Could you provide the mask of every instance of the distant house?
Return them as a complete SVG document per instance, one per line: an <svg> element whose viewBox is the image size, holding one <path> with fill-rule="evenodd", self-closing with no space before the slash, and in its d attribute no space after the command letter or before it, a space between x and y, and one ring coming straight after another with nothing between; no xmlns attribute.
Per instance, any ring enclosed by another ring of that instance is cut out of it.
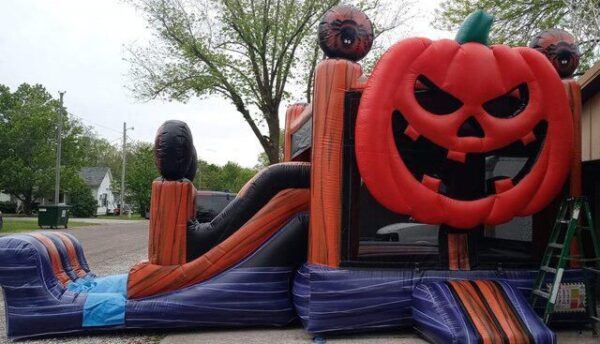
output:
<svg viewBox="0 0 600 344"><path fill-rule="evenodd" d="M584 193L591 202L595 217L596 225L600 219L600 60L577 80L581 86L582 101L583 103L581 116L582 144L581 148L583 165L582 166L582 181Z"/></svg>
<svg viewBox="0 0 600 344"><path fill-rule="evenodd" d="M7 194L0 192L0 202L10 202L11 200L11 196Z"/></svg>
<svg viewBox="0 0 600 344"><path fill-rule="evenodd" d="M111 190L112 178L112 174L110 168L106 167L85 167L80 171L79 175L91 189L94 197L98 201L97 215L103 215L113 211L117 206L115 197Z"/></svg>

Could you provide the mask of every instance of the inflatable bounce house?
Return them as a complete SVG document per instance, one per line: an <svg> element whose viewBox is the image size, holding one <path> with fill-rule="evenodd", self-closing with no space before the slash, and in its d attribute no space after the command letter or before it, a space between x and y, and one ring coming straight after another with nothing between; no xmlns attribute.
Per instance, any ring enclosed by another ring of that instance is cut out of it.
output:
<svg viewBox="0 0 600 344"><path fill-rule="evenodd" d="M365 75L357 62L368 53L373 41L372 25L362 11L343 5L328 12L319 26L319 41L327 57L316 68L312 104L298 104L288 107L285 129L284 162L269 167L256 175L221 213L208 224L194 221L195 149L186 123L169 120L159 129L155 144L156 164L162 176L152 184L152 195L148 258L123 275L98 277L91 272L79 242L71 235L54 231L0 237L0 282L5 295L8 338L12 339L113 329L284 326L298 319L309 333L321 334L409 327L433 343L553 343L557 339L547 324L566 322L585 323L597 315L587 273L597 271L583 255L600 255L587 201L580 197L579 87L570 77L577 64L578 54L571 35L553 29L536 36L530 48L488 44L488 33L493 20L482 11L468 17L454 40L405 39L392 46L377 63L371 75Z"/></svg>

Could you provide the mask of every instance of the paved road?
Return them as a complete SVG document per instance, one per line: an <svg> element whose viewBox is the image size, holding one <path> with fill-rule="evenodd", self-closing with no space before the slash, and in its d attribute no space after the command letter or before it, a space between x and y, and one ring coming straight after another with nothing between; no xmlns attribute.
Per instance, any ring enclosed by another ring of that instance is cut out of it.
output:
<svg viewBox="0 0 600 344"><path fill-rule="evenodd" d="M313 338L298 326L282 329L201 329L185 332L162 331L156 332L147 331L139 332L135 331L104 334L95 334L91 336L76 336L29 341L26 343L47 344L68 344L83 343L98 344L103 343L126 344L148 343L154 344L229 343L259 344L272 343L308 343L313 342ZM83 246L89 263L93 271L99 275L126 273L132 265L147 257L147 242L148 230L146 221L128 221L124 223L115 223L105 224L68 230L80 240ZM409 330L357 335L346 335L327 338L327 343L393 343L397 344L418 343L426 343ZM598 338L593 338L589 331L581 335L574 331L560 331L559 336L559 343L598 344ZM4 304L2 295L0 295L0 343L6 343L5 320ZM317 343L324 342L318 339Z"/></svg>
<svg viewBox="0 0 600 344"><path fill-rule="evenodd" d="M101 225L127 224L143 224L147 223L147 220L135 220L121 219L99 218L74 218L72 217L68 219L71 222L79 222L96 224ZM37 221L37 217L5 217L5 219L10 219L16 221Z"/></svg>
<svg viewBox="0 0 600 344"><path fill-rule="evenodd" d="M295 344L320 343L331 343L340 344L344 343L355 344L426 344L427 342L418 337L412 330L408 329L397 331L337 336L329 337L325 340L321 338L315 340L301 328L292 328L288 329L263 329L216 331L206 331L184 334L173 334L166 337L159 344L183 344L212 343L225 344L234 343L255 344L278 343ZM599 344L600 338L592 336L590 331L580 334L575 331L558 331L558 343Z"/></svg>

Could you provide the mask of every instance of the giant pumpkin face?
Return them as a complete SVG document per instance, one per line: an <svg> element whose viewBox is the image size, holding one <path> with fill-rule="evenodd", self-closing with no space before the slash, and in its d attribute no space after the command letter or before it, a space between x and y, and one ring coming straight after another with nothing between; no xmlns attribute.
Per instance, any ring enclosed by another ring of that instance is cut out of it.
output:
<svg viewBox="0 0 600 344"><path fill-rule="evenodd" d="M369 190L380 203L392 211L409 215L418 221L426 223L444 223L457 228L470 228L480 224L497 224L506 222L515 216L526 216L539 211L555 197L567 176L573 138L573 126L565 92L556 71L542 54L530 48L513 48L503 45L488 46L478 42L459 43L453 40L433 41L421 38L403 40L391 48L377 64L362 96L356 126L356 155L360 174ZM485 180L485 187L462 193L471 186L463 180L476 168L485 179L485 165L498 156L515 156L528 158L519 172Z"/></svg>

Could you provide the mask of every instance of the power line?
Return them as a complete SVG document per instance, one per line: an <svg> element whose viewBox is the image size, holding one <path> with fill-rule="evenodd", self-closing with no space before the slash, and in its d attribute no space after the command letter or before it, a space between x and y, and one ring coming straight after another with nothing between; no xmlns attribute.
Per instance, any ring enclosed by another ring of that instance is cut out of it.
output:
<svg viewBox="0 0 600 344"><path fill-rule="evenodd" d="M70 115L77 118L82 121L93 126L96 126L104 129L109 130L116 132L120 134L121 132L121 130L120 130L96 123L87 119L83 118L82 117L69 112Z"/></svg>
<svg viewBox="0 0 600 344"><path fill-rule="evenodd" d="M122 137L119 137L109 141L109 143L112 147L113 146L117 144L122 142Z"/></svg>

